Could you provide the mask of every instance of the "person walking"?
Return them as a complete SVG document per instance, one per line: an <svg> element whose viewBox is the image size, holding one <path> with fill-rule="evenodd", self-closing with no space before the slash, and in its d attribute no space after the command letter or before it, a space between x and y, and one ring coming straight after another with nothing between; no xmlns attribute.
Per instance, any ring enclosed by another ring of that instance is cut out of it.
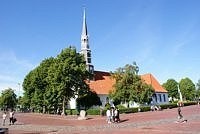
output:
<svg viewBox="0 0 200 134"><path fill-rule="evenodd" d="M111 113L111 122L114 123L115 122L115 118L114 109L115 111L114 107L111 107L111 111L110 109Z"/></svg>
<svg viewBox="0 0 200 134"><path fill-rule="evenodd" d="M119 110L116 106L114 113L115 117L115 122L119 123L120 121L119 114Z"/></svg>
<svg viewBox="0 0 200 134"><path fill-rule="evenodd" d="M111 123L111 110L108 108L106 112L107 120L105 120L109 123Z"/></svg>
<svg viewBox="0 0 200 134"><path fill-rule="evenodd" d="M5 126L5 123L7 115L6 112L3 112L2 118L3 120L2 121L2 125Z"/></svg>
<svg viewBox="0 0 200 134"><path fill-rule="evenodd" d="M14 111L12 109L9 114L9 117L10 121L9 119L10 123L9 125L14 124L14 120L13 122L14 116Z"/></svg>
<svg viewBox="0 0 200 134"><path fill-rule="evenodd" d="M181 113L181 108L182 107L178 106L178 118L179 120L183 118L183 115Z"/></svg>
<svg viewBox="0 0 200 134"><path fill-rule="evenodd" d="M184 105L182 104L184 103L180 102L176 105L178 105L178 110L177 108L178 114L178 121L179 123L186 122L187 122L187 120L183 118L182 112L181 111L181 107Z"/></svg>

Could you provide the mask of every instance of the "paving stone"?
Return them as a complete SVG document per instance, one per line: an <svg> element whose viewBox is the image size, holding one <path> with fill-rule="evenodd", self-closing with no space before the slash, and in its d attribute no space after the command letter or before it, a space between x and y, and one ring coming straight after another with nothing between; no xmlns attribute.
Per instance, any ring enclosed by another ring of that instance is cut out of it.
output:
<svg viewBox="0 0 200 134"><path fill-rule="evenodd" d="M96 116L88 116L89 120L78 120L76 116L69 116L49 115L45 114L23 113L16 113L15 117L16 116L18 120L15 125L8 126L8 125L4 126L9 128L9 134L33 133L40 134L64 134L68 133L77 134L94 134L92 133L99 134L113 134L111 133L120 134L132 134L134 131L134 134L141 133L151 133L160 134L165 133L182 134L198 134L200 131L200 107L195 105L191 106L183 107L182 111L184 116L189 121L186 123L175 123L177 120L177 109L169 109L161 111L153 112L144 112L129 114L124 114L120 115L122 122L120 123L116 123L106 124L106 117ZM8 120L7 118L6 124L8 124Z"/></svg>

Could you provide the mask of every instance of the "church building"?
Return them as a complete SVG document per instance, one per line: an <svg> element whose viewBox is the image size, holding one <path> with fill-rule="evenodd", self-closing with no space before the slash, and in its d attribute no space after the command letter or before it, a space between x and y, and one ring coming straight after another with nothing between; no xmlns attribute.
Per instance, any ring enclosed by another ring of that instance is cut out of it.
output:
<svg viewBox="0 0 200 134"><path fill-rule="evenodd" d="M114 88L113 85L115 84L115 80L111 78L111 74L108 72L106 72L94 70L94 66L92 64L92 57L91 50L89 46L89 39L87 26L86 19L86 13L84 9L83 17L83 21L81 39L81 49L80 53L84 55L88 71L94 75L94 78L87 83L89 86L91 90L95 91L100 98L103 108L108 101L111 103L112 103L112 99L111 101L108 96L110 91L115 89ZM152 74L143 74L145 75L141 75L141 77L145 82L146 83L152 86L154 90L154 94L152 97L152 99L153 103L160 104L165 104L169 103L168 98L168 92L163 88ZM70 104L69 104L71 109L75 109L76 107L76 101L75 99L71 99ZM137 106L133 103L129 105L131 106L129 107L133 107Z"/></svg>

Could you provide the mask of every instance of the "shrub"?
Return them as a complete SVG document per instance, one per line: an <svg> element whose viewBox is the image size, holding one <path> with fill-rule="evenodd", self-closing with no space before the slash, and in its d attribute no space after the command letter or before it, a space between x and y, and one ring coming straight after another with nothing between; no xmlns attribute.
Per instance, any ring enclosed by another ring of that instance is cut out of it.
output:
<svg viewBox="0 0 200 134"><path fill-rule="evenodd" d="M124 108L119 110L120 114L125 113L133 113L138 112L138 108Z"/></svg>
<svg viewBox="0 0 200 134"><path fill-rule="evenodd" d="M126 108L122 105L117 105L117 109L118 107L119 109L120 114L125 113L134 113L138 112L138 108L137 107L135 108ZM165 109L169 108L172 109L170 108L175 108L177 107L177 103L171 103L169 104L164 104L160 105L161 109ZM100 115L100 109L98 108L96 109L88 109L87 112L88 115ZM75 115L79 114L77 110L75 109L69 109L67 110L66 111L67 115ZM140 112L143 112L150 111L150 106L140 106L142 107L138 107L140 108ZM184 102L184 106L194 105L197 103L195 102ZM106 107L105 107L102 112L102 115L106 115L106 109L107 111ZM108 105L107 109L109 107Z"/></svg>
<svg viewBox="0 0 200 134"><path fill-rule="evenodd" d="M67 115L78 115L80 113L75 109L67 109L66 112Z"/></svg>
<svg viewBox="0 0 200 134"><path fill-rule="evenodd" d="M119 109L125 109L126 107L122 105L117 105L116 107Z"/></svg>
<svg viewBox="0 0 200 134"><path fill-rule="evenodd" d="M100 109L88 109L87 112L88 115L100 115Z"/></svg>
<svg viewBox="0 0 200 134"><path fill-rule="evenodd" d="M184 102L184 106L194 105L198 103L194 101L192 102Z"/></svg>
<svg viewBox="0 0 200 134"><path fill-rule="evenodd" d="M150 111L150 106L145 106L143 107L138 107L140 108L140 112L143 112Z"/></svg>

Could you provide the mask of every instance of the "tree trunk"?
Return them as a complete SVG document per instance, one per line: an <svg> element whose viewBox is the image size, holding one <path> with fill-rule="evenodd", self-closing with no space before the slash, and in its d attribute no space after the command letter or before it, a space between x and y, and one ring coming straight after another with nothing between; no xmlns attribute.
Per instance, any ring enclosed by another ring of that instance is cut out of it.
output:
<svg viewBox="0 0 200 134"><path fill-rule="evenodd" d="M62 111L61 115L65 115L65 97L64 95L62 107Z"/></svg>

